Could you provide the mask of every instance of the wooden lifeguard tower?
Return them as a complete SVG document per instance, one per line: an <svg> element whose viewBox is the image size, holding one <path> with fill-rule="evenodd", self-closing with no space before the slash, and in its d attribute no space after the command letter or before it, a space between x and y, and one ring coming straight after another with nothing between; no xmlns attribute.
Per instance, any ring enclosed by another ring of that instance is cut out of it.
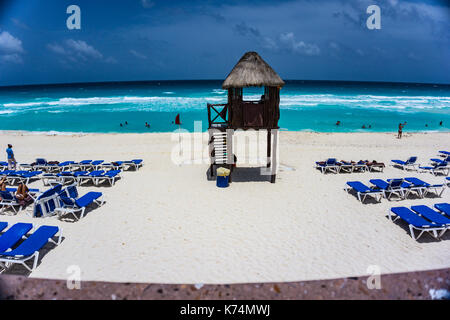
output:
<svg viewBox="0 0 450 320"><path fill-rule="evenodd" d="M271 182L275 184L276 176L276 161L278 132L279 128L278 123L280 116L279 104L280 100L280 89L285 83L273 69L255 52L247 52L239 61L222 84L222 88L228 90L228 104L207 104L209 128L209 141L210 163L209 176L214 177L217 166L224 166L233 169L235 161L233 150L233 135L235 130L239 129L246 130L250 129L267 131L267 168L270 168ZM264 87L264 94L259 101L243 101L243 89L249 87Z"/></svg>

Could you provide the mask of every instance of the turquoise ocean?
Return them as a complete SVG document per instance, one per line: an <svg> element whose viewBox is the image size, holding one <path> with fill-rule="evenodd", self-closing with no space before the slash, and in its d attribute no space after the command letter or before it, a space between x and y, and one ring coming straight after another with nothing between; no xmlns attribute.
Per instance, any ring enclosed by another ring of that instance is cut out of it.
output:
<svg viewBox="0 0 450 320"><path fill-rule="evenodd" d="M91 83L77 84L0 87L0 130L13 130L60 133L123 133L170 132L178 128L172 123L177 114L181 115L182 128L192 131L194 127L194 121L203 121L203 130L207 130L207 103L227 103L227 92L221 89L222 81L164 81L109 83ZM450 131L450 85L400 83L311 81L287 81L281 92L281 116L279 124L282 130L329 132L395 132L400 122L408 122L404 131ZM250 88L244 90L245 99L257 101L263 92L263 88ZM150 128L145 127L145 122L150 123ZM341 122L341 126L336 126L337 121Z"/></svg>

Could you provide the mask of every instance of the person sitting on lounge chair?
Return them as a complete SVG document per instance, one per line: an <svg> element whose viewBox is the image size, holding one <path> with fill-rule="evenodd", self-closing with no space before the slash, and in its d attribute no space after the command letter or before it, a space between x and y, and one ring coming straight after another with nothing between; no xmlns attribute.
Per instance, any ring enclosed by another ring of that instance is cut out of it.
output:
<svg viewBox="0 0 450 320"><path fill-rule="evenodd" d="M23 183L21 183L18 187L17 191L16 192L16 198L22 207L27 203L32 201L32 197L29 194L29 190L27 186Z"/></svg>
<svg viewBox="0 0 450 320"><path fill-rule="evenodd" d="M0 191L6 191L7 184L6 183L6 176L4 177L0 180Z"/></svg>

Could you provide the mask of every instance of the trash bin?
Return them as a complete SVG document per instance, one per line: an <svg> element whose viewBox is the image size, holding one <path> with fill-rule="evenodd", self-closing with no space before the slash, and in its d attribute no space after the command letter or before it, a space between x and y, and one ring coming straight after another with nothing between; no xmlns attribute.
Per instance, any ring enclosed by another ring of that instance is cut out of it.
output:
<svg viewBox="0 0 450 320"><path fill-rule="evenodd" d="M216 187L225 188L229 186L229 180L230 170L226 168L221 167L217 169Z"/></svg>

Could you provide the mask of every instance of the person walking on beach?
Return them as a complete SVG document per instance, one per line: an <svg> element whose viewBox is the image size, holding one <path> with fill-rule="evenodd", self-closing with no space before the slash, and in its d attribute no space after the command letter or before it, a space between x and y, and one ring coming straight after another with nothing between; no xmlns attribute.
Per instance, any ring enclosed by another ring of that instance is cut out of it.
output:
<svg viewBox="0 0 450 320"><path fill-rule="evenodd" d="M404 124L400 123L399 122L398 131L398 139L401 139L402 135L402 130L403 128L406 124L406 122L402 123Z"/></svg>
<svg viewBox="0 0 450 320"><path fill-rule="evenodd" d="M8 170L15 170L16 166L16 161L14 155L14 153L12 149L12 145L10 144L8 144L8 148L6 149L7 157L8 166Z"/></svg>

